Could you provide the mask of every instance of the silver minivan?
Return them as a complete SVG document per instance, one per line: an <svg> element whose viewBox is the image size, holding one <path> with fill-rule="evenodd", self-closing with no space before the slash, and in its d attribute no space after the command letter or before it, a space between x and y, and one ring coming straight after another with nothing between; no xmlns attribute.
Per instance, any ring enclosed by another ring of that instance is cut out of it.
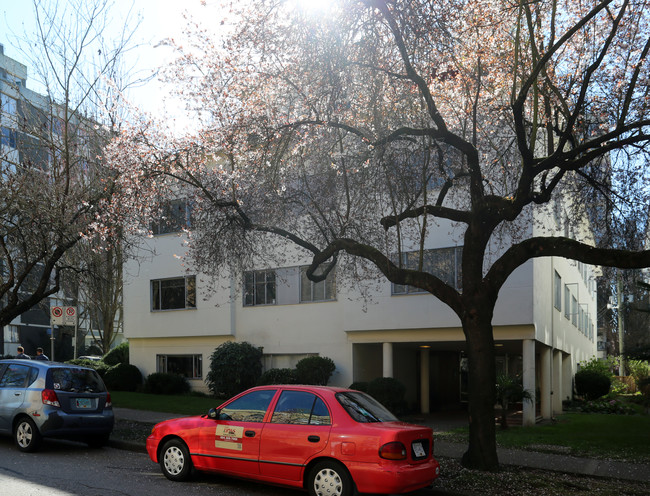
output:
<svg viewBox="0 0 650 496"><path fill-rule="evenodd" d="M110 396L99 374L94 369L61 363L36 360L13 359L0 361L0 432L11 434L19 451L30 452L37 450L44 437L72 439L82 441L93 447L100 447L107 443L114 424L114 418Z"/></svg>

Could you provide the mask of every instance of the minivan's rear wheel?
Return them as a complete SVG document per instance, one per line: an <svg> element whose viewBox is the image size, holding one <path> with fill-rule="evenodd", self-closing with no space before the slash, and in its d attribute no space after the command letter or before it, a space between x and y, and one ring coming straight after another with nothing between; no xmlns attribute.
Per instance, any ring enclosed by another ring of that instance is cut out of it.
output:
<svg viewBox="0 0 650 496"><path fill-rule="evenodd" d="M42 441L42 437L35 424L29 417L23 417L17 421L14 430L14 441L19 450L26 452L31 452L35 451L39 448Z"/></svg>
<svg viewBox="0 0 650 496"><path fill-rule="evenodd" d="M172 439L165 443L159 457L159 464L164 475L169 479L175 481L183 481L188 479L191 473L192 465L189 452L185 444L180 439Z"/></svg>
<svg viewBox="0 0 650 496"><path fill-rule="evenodd" d="M356 491L352 480L346 468L338 462L332 461L322 461L315 465L309 473L308 484L307 483L310 496L352 496Z"/></svg>

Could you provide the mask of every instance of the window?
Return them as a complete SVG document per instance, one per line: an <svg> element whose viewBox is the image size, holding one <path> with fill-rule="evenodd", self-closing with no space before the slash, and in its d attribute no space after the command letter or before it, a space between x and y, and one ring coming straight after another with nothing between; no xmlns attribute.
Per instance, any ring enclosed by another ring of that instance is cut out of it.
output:
<svg viewBox="0 0 650 496"><path fill-rule="evenodd" d="M327 407L321 399L311 393L300 391L284 391L281 396L277 404L271 420L272 423L283 424L314 425L330 425L331 421Z"/></svg>
<svg viewBox="0 0 650 496"><path fill-rule="evenodd" d="M166 310L179 309L196 308L196 287L195 276L188 276L179 278L169 279L151 280L152 310Z"/></svg>
<svg viewBox="0 0 650 496"><path fill-rule="evenodd" d="M460 290L462 287L462 274L461 269L462 247L452 247L448 248L425 250L422 257L422 269L427 272L438 277L451 286ZM402 253L402 267L413 269L417 269L420 264L420 251ZM404 285L392 284L392 294L400 294L423 293L422 289Z"/></svg>
<svg viewBox="0 0 650 496"><path fill-rule="evenodd" d="M161 216L159 221L152 224L152 233L156 235L178 232L190 226L190 204L185 198L168 202L161 209Z"/></svg>
<svg viewBox="0 0 650 496"><path fill-rule="evenodd" d="M577 327L578 306L577 303L575 296L571 296L571 306L572 324Z"/></svg>
<svg viewBox="0 0 650 496"><path fill-rule="evenodd" d="M261 271L253 271L245 272L244 277L244 306L271 305L276 304L276 274L274 270L263 270Z"/></svg>
<svg viewBox="0 0 650 496"><path fill-rule="evenodd" d="M1 128L0 143L1 145L10 147L15 149L17 145L16 133L14 130L7 128L3 127Z"/></svg>
<svg viewBox="0 0 650 496"><path fill-rule="evenodd" d="M202 355L198 354L196 355L157 355L157 372L175 374L183 376L189 379L202 379Z"/></svg>
<svg viewBox="0 0 650 496"><path fill-rule="evenodd" d="M260 390L249 393L236 399L221 409L219 418L222 420L227 420L247 422L263 422L266 411L271 401L275 394L276 389L270 390Z"/></svg>
<svg viewBox="0 0 650 496"><path fill-rule="evenodd" d="M4 117L6 115L15 116L17 111L17 104L16 99L12 98L5 94L0 94L0 116Z"/></svg>
<svg viewBox="0 0 650 496"><path fill-rule="evenodd" d="M570 319L570 312L571 296L569 287L565 283L564 290L564 315L566 319Z"/></svg>
<svg viewBox="0 0 650 496"><path fill-rule="evenodd" d="M562 280L560 275L555 270L554 277L554 305L556 309L561 311L562 299Z"/></svg>
<svg viewBox="0 0 650 496"><path fill-rule="evenodd" d="M22 388L27 387L29 383L33 382L36 378L38 374L36 369L28 366L16 364L9 364L6 369L0 381L0 388Z"/></svg>
<svg viewBox="0 0 650 496"><path fill-rule="evenodd" d="M318 282L311 281L307 276L307 272L308 266L304 266L300 268L300 302L306 302L327 301L336 299L336 291L334 271L333 269L327 276L325 280ZM321 270L318 268L316 274L322 274Z"/></svg>

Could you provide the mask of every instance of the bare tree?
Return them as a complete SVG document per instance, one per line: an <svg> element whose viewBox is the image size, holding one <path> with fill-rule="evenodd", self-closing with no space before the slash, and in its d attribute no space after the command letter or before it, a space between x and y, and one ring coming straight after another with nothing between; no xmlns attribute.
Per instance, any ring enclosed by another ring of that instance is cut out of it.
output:
<svg viewBox="0 0 650 496"><path fill-rule="evenodd" d="M193 195L194 213L190 243L193 263L209 275L253 266L265 257L309 256L309 278L321 281L335 265L351 278L372 267L393 283L424 289L447 304L462 322L469 359L470 444L463 462L468 466L489 470L498 468L494 427L495 365L492 319L499 291L513 271L532 258L556 256L591 264L629 268L650 266L650 252L609 245L596 247L588 237L565 236L529 228L541 206L567 208L567 233L584 229L586 205L611 205L615 198L632 208L647 204L648 99L648 6L641 1L488 1L366 0L333 2L326 14L317 18L292 2L260 0L245 6L222 23L227 33L219 43L210 29L194 29L179 49L179 59L169 71L200 125L195 135L176 139L164 126L147 123L122 134L107 150L134 194L131 208L143 214L142 201L177 195L179 182ZM462 280L448 281L428 266L425 248L434 222L461 233ZM620 177L634 177L645 186L632 192L622 191Z"/></svg>
<svg viewBox="0 0 650 496"><path fill-rule="evenodd" d="M3 84L3 96L11 102L11 112L2 112L2 124L12 138L10 144L3 141L0 198L0 293L3 303L0 309L0 327L8 324L16 317L48 297L60 292L65 277L74 275L80 268L71 253L80 240L97 234L97 217L117 192L115 185L116 172L106 166L100 151L119 126L119 115L115 110L115 104L126 84L119 77L125 52L132 44L133 27L125 24L115 37L108 37L112 4L106 0L63 2L33 0L36 33L26 33L23 41L17 41L36 80L45 90L43 95L25 87L25 76L10 75ZM109 76L118 83L107 84Z"/></svg>

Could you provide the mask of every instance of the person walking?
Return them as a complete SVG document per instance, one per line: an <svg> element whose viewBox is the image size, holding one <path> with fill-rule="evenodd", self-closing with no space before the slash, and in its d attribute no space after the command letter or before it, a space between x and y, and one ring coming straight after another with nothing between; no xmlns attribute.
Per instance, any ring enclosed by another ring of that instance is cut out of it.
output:
<svg viewBox="0 0 650 496"><path fill-rule="evenodd" d="M17 349L17 354L16 358L19 359L31 359L31 357L30 356L25 354L24 352L24 348L22 346L18 346Z"/></svg>
<svg viewBox="0 0 650 496"><path fill-rule="evenodd" d="M36 360L42 360L49 361L50 359L44 353L42 348L40 347L39 346L36 350L36 356L33 358Z"/></svg>

